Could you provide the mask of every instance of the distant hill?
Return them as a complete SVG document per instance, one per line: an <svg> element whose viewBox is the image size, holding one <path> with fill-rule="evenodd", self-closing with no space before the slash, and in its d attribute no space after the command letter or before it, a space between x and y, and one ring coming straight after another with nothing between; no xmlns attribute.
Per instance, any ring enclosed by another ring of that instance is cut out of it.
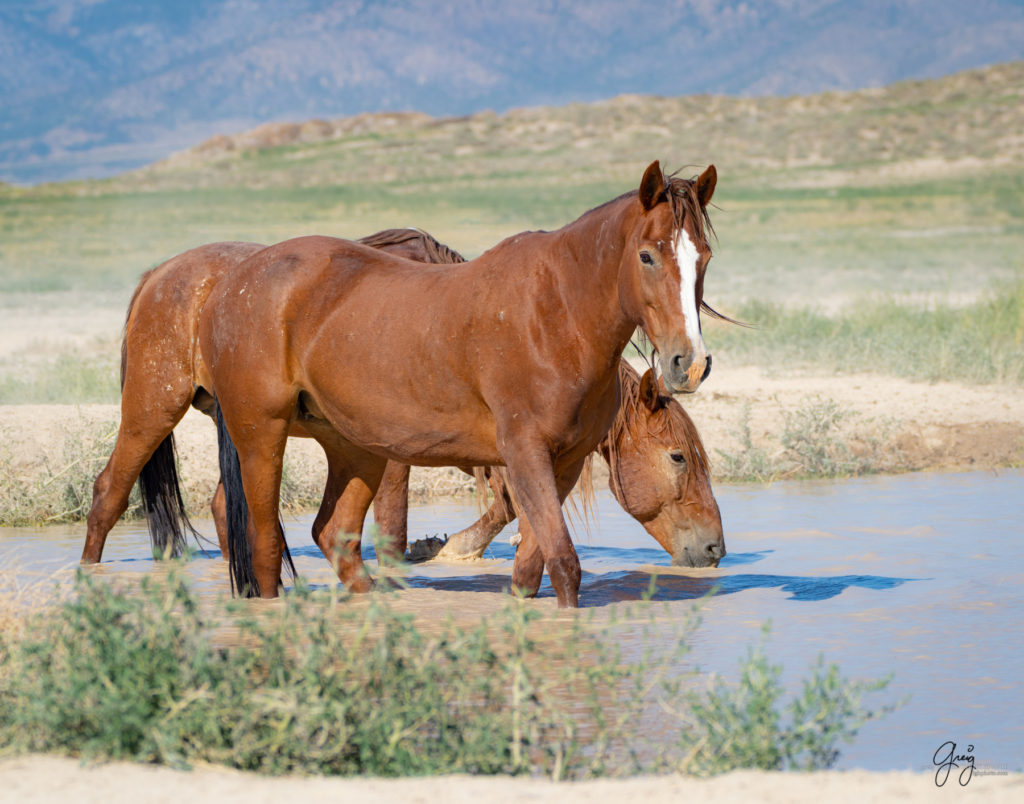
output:
<svg viewBox="0 0 1024 804"><path fill-rule="evenodd" d="M234 134L219 134L157 163L101 182L82 185L84 192L243 187L260 188L335 187L459 182L462 178L501 184L558 181L574 186L595 180L594 167L601 166L600 179L630 181L654 156L665 160L669 169L715 162L733 187L743 186L752 191L769 182L775 187L853 187L1021 171L1024 156L1024 60L959 73L939 79L899 82L883 88L788 97L743 98L703 95L669 98L629 95L592 103L510 110L501 116L490 111L457 118L436 118L420 113L379 113L327 120L267 124Z"/></svg>
<svg viewBox="0 0 1024 804"><path fill-rule="evenodd" d="M108 175L158 159L213 135L246 129L268 122L358 115L365 112L414 111L441 117L528 106L597 100L627 93L675 97L699 93L776 96L880 86L903 79L938 77L960 70L1024 57L1024 6L1015 0L933 0L929 2L814 0L714 1L674 5L625 2L512 3L483 0L440 4L431 0L376 0L370 3L329 0L224 0L205 3L138 3L133 0L43 0L0 5L0 180L26 182Z"/></svg>

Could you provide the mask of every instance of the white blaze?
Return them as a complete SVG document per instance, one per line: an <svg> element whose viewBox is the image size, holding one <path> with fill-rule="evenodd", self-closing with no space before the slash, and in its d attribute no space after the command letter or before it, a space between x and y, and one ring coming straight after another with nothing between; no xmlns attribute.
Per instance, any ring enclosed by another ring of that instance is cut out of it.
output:
<svg viewBox="0 0 1024 804"><path fill-rule="evenodd" d="M696 306L695 291L697 276L697 263L699 259L699 252L686 230L680 226L674 245L675 257L680 270L681 309L686 320L686 333L694 350L694 361L706 359L707 351L699 327L698 311Z"/></svg>

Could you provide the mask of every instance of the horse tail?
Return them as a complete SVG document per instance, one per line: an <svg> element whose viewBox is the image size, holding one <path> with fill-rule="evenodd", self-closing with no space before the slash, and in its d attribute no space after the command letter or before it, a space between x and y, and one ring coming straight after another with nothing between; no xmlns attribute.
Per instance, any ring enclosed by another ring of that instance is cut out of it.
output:
<svg viewBox="0 0 1024 804"><path fill-rule="evenodd" d="M254 571L251 546L247 536L249 513L242 482L239 457L225 424L220 406L215 395L214 403L217 428L219 465L224 488L226 509L229 575L233 594L239 594L245 597L259 597L260 591ZM280 537L284 546L285 568L292 579L298 576L284 536L283 524L279 521L278 525Z"/></svg>
<svg viewBox="0 0 1024 804"><path fill-rule="evenodd" d="M198 539L198 533L188 517L179 482L174 436L171 432L160 444L141 470L138 483L154 555L159 558L178 557L185 551L188 532Z"/></svg>

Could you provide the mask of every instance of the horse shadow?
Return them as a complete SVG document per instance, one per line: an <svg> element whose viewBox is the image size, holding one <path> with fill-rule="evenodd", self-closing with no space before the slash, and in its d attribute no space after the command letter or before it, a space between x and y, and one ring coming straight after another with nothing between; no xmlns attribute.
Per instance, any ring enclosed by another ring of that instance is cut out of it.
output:
<svg viewBox="0 0 1024 804"><path fill-rule="evenodd" d="M867 575L818 576L793 576L744 573L718 576L660 575L645 571L629 570L620 572L598 573L584 572L581 579L580 604L586 607L604 606L610 603L635 601L647 598L654 601L680 601L734 594L753 589L776 589L789 593L789 600L806 602L826 600L838 596L848 588L855 587L881 591L893 589L915 579ZM408 577L405 582L412 588L427 588L445 591L468 591L509 592L511 587L509 577L489 574L463 577ZM554 592L546 576L538 593L539 598L554 597Z"/></svg>
<svg viewBox="0 0 1024 804"><path fill-rule="evenodd" d="M754 589L778 589L789 594L787 600L803 602L823 601L836 597L849 588L860 588L881 591L890 590L919 579L870 575L806 576L749 573L680 575L679 568L665 567L665 574L658 574L658 565L664 565L667 557L663 551L642 549L621 550L617 548L580 546L581 560L594 559L616 564L627 552L632 562L649 561L650 569L632 569L603 572L582 571L580 592L580 606L592 607L644 599L671 602L735 594ZM410 588L450 591L508 593L512 590L510 574L487 572L454 576L418 575L413 564L401 583ZM721 562L720 569L750 565L763 560L775 551L768 549L743 553L729 553ZM323 557L315 544L291 549L292 556ZM537 596L542 599L556 596L546 573ZM501 546L493 557L513 559L515 548ZM366 546L364 560L374 560L376 556L372 546ZM219 550L207 551L207 558L219 557Z"/></svg>

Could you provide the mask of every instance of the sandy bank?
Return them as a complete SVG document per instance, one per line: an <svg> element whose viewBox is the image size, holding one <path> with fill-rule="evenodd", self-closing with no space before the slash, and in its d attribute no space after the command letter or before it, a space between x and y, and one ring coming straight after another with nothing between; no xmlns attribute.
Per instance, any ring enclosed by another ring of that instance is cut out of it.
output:
<svg viewBox="0 0 1024 804"><path fill-rule="evenodd" d="M707 780L673 776L563 783L521 778L451 776L398 779L271 778L216 768L202 768L188 772L128 763L84 766L75 760L41 756L33 756L0 761L0 800L24 802L67 800L113 804L120 802L247 802L276 802L288 798L305 802L335 801L411 804L418 802L531 802L617 804L629 799L657 802L695 801L704 804L741 801L778 802L811 801L821 804L862 804L866 801L931 801L941 794L956 796L956 801L1019 802L1024 794L1024 776L977 776L961 788L952 777L940 791L931 772L872 773L859 771L799 774L740 771Z"/></svg>

